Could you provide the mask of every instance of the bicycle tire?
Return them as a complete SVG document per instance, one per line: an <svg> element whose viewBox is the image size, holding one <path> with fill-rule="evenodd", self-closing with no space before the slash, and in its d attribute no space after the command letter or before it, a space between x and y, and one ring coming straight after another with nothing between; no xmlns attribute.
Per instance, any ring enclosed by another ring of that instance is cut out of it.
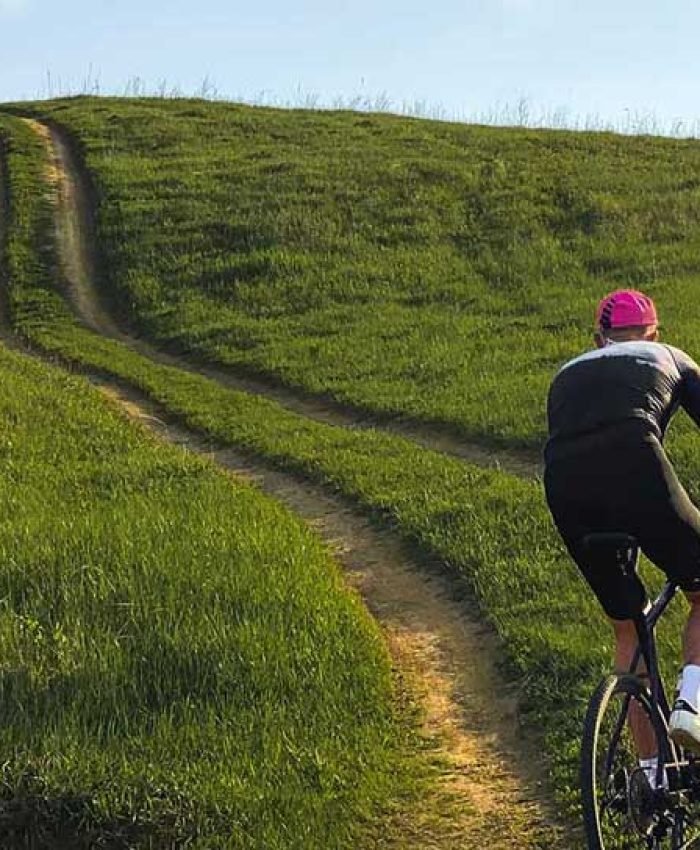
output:
<svg viewBox="0 0 700 850"><path fill-rule="evenodd" d="M644 836L637 827L629 806L630 778L638 769L636 753L626 721L629 704L633 700L640 706L650 722L657 742L657 752L665 753L667 749L667 735L664 719L652 704L646 687L637 677L628 674L608 676L601 682L590 701L584 724L581 755L581 798L585 832L588 850L661 850L679 846L671 828L665 836Z"/></svg>

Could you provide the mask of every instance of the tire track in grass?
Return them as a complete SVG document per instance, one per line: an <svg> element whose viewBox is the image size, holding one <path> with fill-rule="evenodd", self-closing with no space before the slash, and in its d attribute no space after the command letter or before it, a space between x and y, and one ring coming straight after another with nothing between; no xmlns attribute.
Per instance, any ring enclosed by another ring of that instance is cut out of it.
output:
<svg viewBox="0 0 700 850"><path fill-rule="evenodd" d="M96 285L99 278L96 256L92 247L95 243L95 223L88 183L65 130L53 122L42 123L33 119L25 119L33 129L43 137L49 149L59 192L59 242L66 291L83 323L91 329L121 342L152 360L206 376L230 388L266 397L293 411L318 421L347 428L379 428L409 439L427 448L458 457L476 465L501 468L510 473L524 477L532 477L541 471L540 453L534 450L490 449L482 444L457 437L446 427L424 425L417 422L373 416L344 405L267 382L237 375L231 370L208 365L195 365L188 359L168 353L122 330L112 316Z"/></svg>
<svg viewBox="0 0 700 850"><path fill-rule="evenodd" d="M380 623L394 661L417 692L423 713L422 730L441 766L435 795L421 804L410 819L403 815L377 846L416 848L481 848L487 843L504 850L564 847L561 829L556 827L543 799L543 780L524 764L536 754L525 752L520 737L516 692L504 682L497 669L498 642L492 631L475 617L469 601L455 599L456 586L439 571L416 561L413 552L394 535L380 530L320 487L259 464L227 447L213 447L207 440L176 423L139 392L100 378L94 380L105 395L131 418L163 438L210 458L216 465L248 481L301 516L319 534L344 569L349 584L359 592L371 613Z"/></svg>
<svg viewBox="0 0 700 850"><path fill-rule="evenodd" d="M377 530L339 498L289 473L275 471L228 448L213 447L206 439L184 427L136 389L125 389L122 383L93 375L91 380L129 416L167 440L181 444L185 450L207 454L216 465L248 480L301 515L320 535L344 567L348 577L382 627L397 669L406 674L423 712L423 731L439 765L433 793L409 814L398 814L373 846L392 848L482 848L486 842L503 850L569 847L544 796L544 783L536 754L520 740L516 695L497 671L499 644L492 631L477 619L471 601L457 598L464 595L458 584L415 560L414 554L391 533ZM89 224L83 229L81 219L89 214L84 194L66 171L59 146L53 161L53 177L58 188L57 229L62 277L77 313L87 326L122 341L148 357L180 367L181 362L121 333L95 294L87 239ZM52 130L31 122L52 149Z"/></svg>

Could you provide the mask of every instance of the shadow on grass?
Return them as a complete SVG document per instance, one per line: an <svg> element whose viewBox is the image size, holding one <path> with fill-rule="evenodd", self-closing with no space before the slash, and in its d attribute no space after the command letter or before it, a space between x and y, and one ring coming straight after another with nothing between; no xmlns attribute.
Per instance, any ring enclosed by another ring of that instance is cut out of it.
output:
<svg viewBox="0 0 700 850"><path fill-rule="evenodd" d="M191 819L191 803L176 792L169 793L161 787L140 788L129 804L121 804L115 812L106 813L93 793L64 792L47 778L44 762L52 759L9 751L7 760L0 762L0 850L50 850L81 850L91 848L122 850L129 848L175 848L188 846L197 830ZM0 677L0 701L5 713L4 723L7 730L14 725L14 740L21 741L31 734L40 735L44 727L50 727L60 716L69 714L77 694L95 696L78 707L96 739L120 738L126 730L114 729L104 722L108 706L114 707L114 691L99 693L92 676L74 674L56 678L50 687L37 685L25 670L4 672ZM145 716L151 721L153 712Z"/></svg>
<svg viewBox="0 0 700 850"><path fill-rule="evenodd" d="M95 808L92 799L86 796L74 795L46 796L29 794L0 800L0 846L5 849L42 850L81 850L89 848L108 848L112 850L125 850L138 847L175 847L172 838L159 840L153 825L140 823L127 817L101 821L95 817Z"/></svg>

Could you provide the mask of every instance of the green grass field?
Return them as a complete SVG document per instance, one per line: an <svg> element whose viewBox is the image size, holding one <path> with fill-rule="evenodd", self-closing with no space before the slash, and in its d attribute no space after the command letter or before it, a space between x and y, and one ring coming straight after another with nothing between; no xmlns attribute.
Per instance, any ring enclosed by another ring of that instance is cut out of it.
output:
<svg viewBox="0 0 700 850"><path fill-rule="evenodd" d="M0 737L0 842L3 847L156 847L307 848L360 847L378 820L415 796L427 768L408 752L413 720L405 712L381 634L315 536L286 510L179 449L158 444L113 411L85 381L0 347L0 451L3 473L0 477ZM11 219L3 272L12 282L14 311L26 318L50 304L41 288L50 279L35 237L47 238L46 193L41 188L43 161L26 128L18 124L9 151ZM46 328L62 313L58 302L43 315ZM7 126L0 124L0 138L7 142Z"/></svg>
<svg viewBox="0 0 700 850"><path fill-rule="evenodd" d="M70 828L87 816L86 828L155 837L157 846L200 838L196 846L342 848L397 787L389 773L400 766L400 729L395 716L388 660L379 633L357 600L344 590L337 570L314 537L288 513L248 487L234 483L181 451L156 445L110 411L85 383L0 350L0 371L5 389L0 407L4 475L0 492L0 699L3 709L0 749L4 754L2 798L34 811L39 829Z"/></svg>
<svg viewBox="0 0 700 850"><path fill-rule="evenodd" d="M564 359L588 344L594 303L599 296L621 284L643 286L658 300L668 338L692 350L700 348L695 291L700 275L700 147L693 141L587 133L498 129L374 115L273 110L206 102L82 98L16 107L60 121L76 138L93 176L100 204L98 222L106 286L131 322L149 337L206 359L227 363L385 416L402 415L443 424L488 442L539 444L544 432L543 399L552 371Z"/></svg>
<svg viewBox="0 0 700 850"><path fill-rule="evenodd" d="M502 640L505 674L519 682L530 734L540 734L561 800L573 808L576 796L578 739L583 708L595 680L609 665L609 634L602 615L575 573L553 531L538 481L521 481L503 472L482 470L416 446L406 440L377 431L355 431L312 422L269 401L228 390L207 379L153 363L115 343L78 327L54 286L37 248L46 244L50 205L40 192L43 148L23 125L9 119L3 123L5 135L13 139L9 159L12 178L28 190L15 189L14 223L9 244L12 301L16 326L37 345L71 363L97 369L135 385L195 429L221 442L244 448L278 466L323 483L351 499L464 578L475 595L484 618L492 624ZM683 602L679 599L660 633L666 671L675 667ZM687 476L699 470L698 454L688 433L675 440L674 453ZM94 112L119 105L83 101L69 106L87 124L95 120ZM178 112L193 105L157 104L158 110ZM492 359L469 362L472 370L492 368ZM552 344L559 346L564 337L552 329ZM538 382L550 376L541 362ZM568 332L575 339L578 325L570 323ZM341 120L336 116L321 116L322 121ZM22 257L33 257L33 263L22 265ZM589 307L584 290L577 297ZM146 109L141 103L122 108ZM491 412L499 416L496 398Z"/></svg>
<svg viewBox="0 0 700 850"><path fill-rule="evenodd" d="M692 352L699 342L695 293L700 182L694 176L700 164L698 143L594 134L488 129L367 115L295 113L199 102L93 100L81 99L31 107L69 127L84 152L100 203L98 222L106 288L127 319L148 337L197 357L229 364L384 415L400 414L443 424L489 443L538 445L542 440L545 389L557 365L587 344L596 297L620 284L639 285L655 295L668 338ZM208 379L154 363L77 325L54 282L50 200L44 187L45 150L25 125L0 118L0 133L9 148L11 218L7 252L12 323L31 343L72 365L99 370L134 385L196 430L340 492L465 579L502 642L505 675L519 682L530 734L541 734L560 800L575 807L578 738L583 707L595 680L609 665L609 634L601 614L574 572L551 526L539 483L473 467L382 432L338 428L310 421L269 401L223 388ZM697 437L683 421L673 429L670 451L693 495L700 497ZM684 603L679 599L660 633L667 673L675 668ZM389 799L375 762L367 768L368 800ZM312 799L299 818L321 836ZM386 699L386 679L371 698Z"/></svg>

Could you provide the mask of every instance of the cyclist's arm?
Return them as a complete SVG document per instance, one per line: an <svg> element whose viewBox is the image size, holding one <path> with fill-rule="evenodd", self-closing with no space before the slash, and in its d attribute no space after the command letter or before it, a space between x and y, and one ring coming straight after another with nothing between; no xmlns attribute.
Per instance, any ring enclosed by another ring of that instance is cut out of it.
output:
<svg viewBox="0 0 700 850"><path fill-rule="evenodd" d="M680 404L691 417L696 424L700 427L700 367L694 360L684 353L676 351L674 352L681 375L682 381L680 397Z"/></svg>

